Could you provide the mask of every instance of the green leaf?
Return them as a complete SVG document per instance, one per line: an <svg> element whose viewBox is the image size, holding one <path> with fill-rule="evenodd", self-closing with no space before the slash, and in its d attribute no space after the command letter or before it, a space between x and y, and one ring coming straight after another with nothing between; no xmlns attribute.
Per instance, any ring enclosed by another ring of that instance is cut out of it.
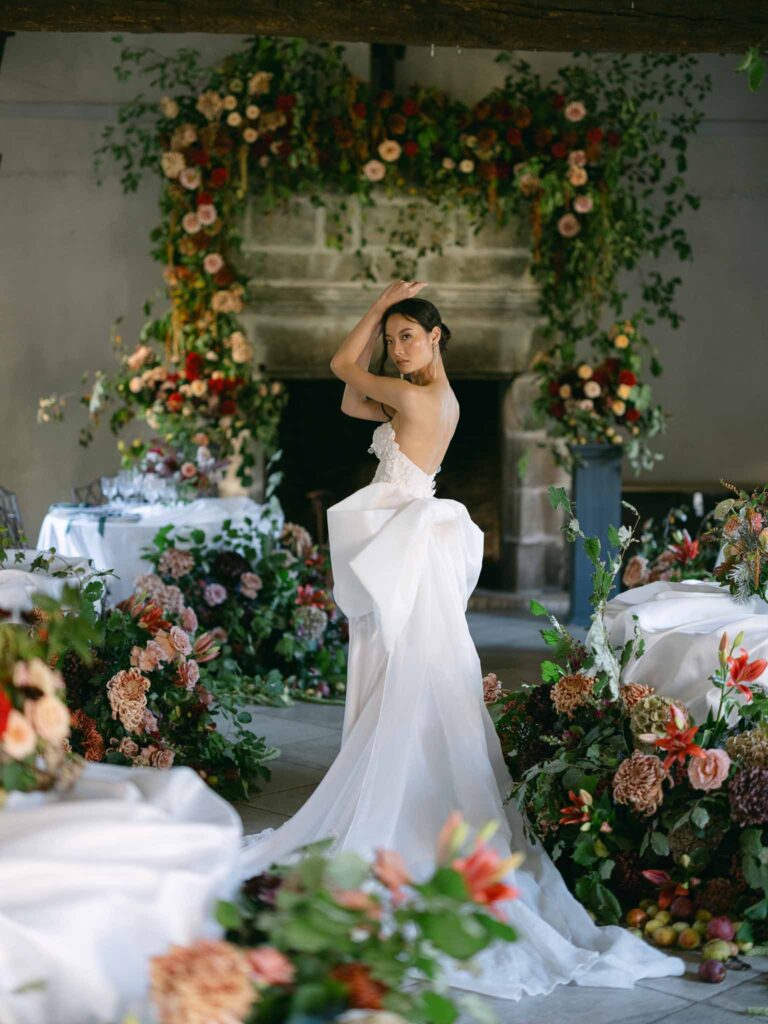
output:
<svg viewBox="0 0 768 1024"><path fill-rule="evenodd" d="M564 488L550 485L548 492L551 504L554 509L563 508L566 512L570 512L570 501Z"/></svg>
<svg viewBox="0 0 768 1024"><path fill-rule="evenodd" d="M584 541L585 552L594 566L597 566L599 562L601 550L601 546L599 538L595 537L587 537Z"/></svg>
<svg viewBox="0 0 768 1024"><path fill-rule="evenodd" d="M541 663L541 679L546 683L558 681L563 673L560 668L556 663L547 660Z"/></svg>
<svg viewBox="0 0 768 1024"><path fill-rule="evenodd" d="M529 609L532 615L537 616L545 616L549 614L546 608L541 604L537 601L532 599L530 602Z"/></svg>
<svg viewBox="0 0 768 1024"><path fill-rule="evenodd" d="M237 930L241 927L243 922L242 915L239 908L234 904L227 901L219 901L216 908L216 919L219 924L227 930Z"/></svg>
<svg viewBox="0 0 768 1024"><path fill-rule="evenodd" d="M710 820L710 816L707 810L703 806L698 806L691 812L691 820L696 827L697 827L703 830Z"/></svg>
<svg viewBox="0 0 768 1024"><path fill-rule="evenodd" d="M422 994L422 1000L427 1019L434 1024L452 1024L458 1016L458 1012L456 1007L450 999L435 992L427 991Z"/></svg>
<svg viewBox="0 0 768 1024"><path fill-rule="evenodd" d="M653 850L656 854L663 857L668 856L670 852L670 848L668 840L665 834L657 831L653 831L650 836L650 843Z"/></svg>

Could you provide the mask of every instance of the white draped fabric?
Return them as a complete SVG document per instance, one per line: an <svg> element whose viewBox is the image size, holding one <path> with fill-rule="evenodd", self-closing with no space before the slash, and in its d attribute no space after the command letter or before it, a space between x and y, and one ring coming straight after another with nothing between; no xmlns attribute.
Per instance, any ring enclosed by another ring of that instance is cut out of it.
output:
<svg viewBox="0 0 768 1024"><path fill-rule="evenodd" d="M629 987L640 978L683 973L683 962L652 948L620 927L598 928L568 890L546 852L527 843L516 807L502 803L510 781L496 733L483 701L482 670L466 621L467 600L478 581L483 556L483 534L460 502L429 496L431 478L388 442L376 453L383 459L374 481L327 510L335 599L351 622L346 708L340 753L307 803L284 826L250 837L241 868L245 877L287 858L297 846L332 834L336 850L352 850L370 858L379 846L398 850L417 879L433 869L435 837L451 811L458 810L476 828L495 818L501 825L492 843L502 856L523 849L527 860L512 880L522 891L520 899L502 905L522 939L513 945L501 943L477 956L478 973L449 969L450 984L509 999L544 993L572 980L582 985Z"/></svg>
<svg viewBox="0 0 768 1024"><path fill-rule="evenodd" d="M171 943L188 943L211 931L215 899L231 897L235 891L242 830L238 814L190 769L134 769L100 764L88 765L71 793L58 797L52 794L11 794L9 803L0 813L0 1021L4 1024L102 1024L119 1021L130 1008L147 1009L148 957L165 952Z"/></svg>
<svg viewBox="0 0 768 1024"><path fill-rule="evenodd" d="M744 632L743 647L750 652L750 660L768 658L768 603L756 596L746 604L738 603L723 586L715 582L687 581L677 583L658 581L622 593L608 603L606 614L611 639L614 644L624 644L634 633L635 621L645 645L644 655L631 660L624 674L624 681L643 683L654 687L659 694L679 700L686 704L697 722L703 722L710 707L717 707L720 692L709 683L709 677L718 668L718 648L722 634L727 632L732 642L740 631ZM768 687L768 670L757 683Z"/></svg>
<svg viewBox="0 0 768 1024"><path fill-rule="evenodd" d="M227 518L238 528L249 518L264 531L282 530L283 518L279 506L261 505L246 497L202 498L180 505L142 504L125 507L125 518L113 517L102 519L105 510L98 506L88 510L63 506L53 506L44 519L36 545L42 550L52 548L65 556L83 556L91 559L97 570L114 570L118 578L106 580L111 603L116 604L133 594L135 577L151 571L151 564L142 558L142 549L151 547L154 536L161 527L171 525L183 531L193 529L202 530L209 544Z"/></svg>
<svg viewBox="0 0 768 1024"><path fill-rule="evenodd" d="M77 587L79 576L57 577L52 574L68 568L75 569L83 569L85 573L89 572L87 558L64 558L58 555L53 558L47 571L39 570L29 571L40 552L26 549L7 549L5 562L0 570L0 609L12 613L13 621L18 621L18 613L31 610L34 603L34 595L41 593L59 599L66 584Z"/></svg>

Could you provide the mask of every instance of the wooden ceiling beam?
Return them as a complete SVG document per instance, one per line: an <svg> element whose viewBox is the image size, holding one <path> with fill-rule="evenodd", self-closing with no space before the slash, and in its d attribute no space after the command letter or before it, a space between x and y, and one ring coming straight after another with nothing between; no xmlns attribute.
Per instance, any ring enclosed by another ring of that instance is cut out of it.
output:
<svg viewBox="0 0 768 1024"><path fill-rule="evenodd" d="M330 41L387 43L515 50L618 52L692 52L743 53L748 47L768 45L768 0L357 0L353 3L334 0L97 0L0 0L0 30L62 32L195 33L295 36Z"/></svg>

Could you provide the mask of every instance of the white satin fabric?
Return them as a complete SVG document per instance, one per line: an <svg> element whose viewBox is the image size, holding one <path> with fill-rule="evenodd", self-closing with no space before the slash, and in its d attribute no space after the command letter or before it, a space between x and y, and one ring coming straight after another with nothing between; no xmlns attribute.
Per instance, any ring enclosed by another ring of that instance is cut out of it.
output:
<svg viewBox="0 0 768 1024"><path fill-rule="evenodd" d="M723 586L716 582L694 581L672 582L658 581L623 592L607 604L606 614L611 640L617 645L626 643L634 634L636 615L639 632L646 646L642 657L632 659L624 673L624 681L643 683L654 687L659 694L685 702L697 722L704 722L709 708L716 708L720 698L719 691L710 684L709 677L718 667L718 648L722 634L727 632L731 641L744 630L743 647L749 651L750 660L768 658L768 603L754 595L747 604L738 603ZM768 686L768 670L758 681L759 685Z"/></svg>
<svg viewBox="0 0 768 1024"><path fill-rule="evenodd" d="M346 705L341 750L313 795L284 826L249 837L242 864L243 878L267 869L271 863L287 860L299 845L334 835L334 850L352 850L371 859L379 846L399 850L417 880L433 870L435 838L450 812L458 809L474 828L494 819L501 823L492 843L501 855L523 849L527 861L511 880L521 889L521 897L502 906L522 938L515 944L498 943L475 958L477 973L451 968L446 972L451 985L503 998L542 994L572 980L584 985L628 987L641 978L683 973L683 962L654 949L621 928L597 928L583 907L573 898L546 852L527 843L515 805L502 802L510 781L496 732L483 701L481 664L466 623L466 603L478 580L483 556L484 535L460 502L423 495L431 476L390 448L390 467L369 484L327 510L335 600L349 619L350 641ZM402 471L396 460L405 460L426 479ZM411 492L405 480L418 481Z"/></svg>
<svg viewBox="0 0 768 1024"><path fill-rule="evenodd" d="M237 888L242 826L234 809L205 785L193 770L182 766L168 771L90 764L69 794L13 794L0 815L0 1023L12 1024L106 1024L118 1021L130 1008L147 1009L148 957L165 952L171 943L187 944L203 934L217 934L212 915L216 899L232 897Z"/></svg>

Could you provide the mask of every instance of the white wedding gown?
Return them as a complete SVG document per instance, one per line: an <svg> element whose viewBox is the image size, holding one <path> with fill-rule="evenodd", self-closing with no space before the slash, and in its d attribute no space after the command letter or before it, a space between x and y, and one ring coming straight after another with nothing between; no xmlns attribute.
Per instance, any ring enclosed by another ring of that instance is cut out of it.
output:
<svg viewBox="0 0 768 1024"><path fill-rule="evenodd" d="M380 461L372 482L327 510L335 600L350 621L347 697L340 752L312 796L285 825L248 838L241 866L245 878L287 858L301 844L334 835L334 848L372 857L378 846L399 850L416 880L433 870L436 836L451 811L458 810L474 828L494 819L501 824L490 844L502 855L521 849L527 858L512 880L521 891L520 898L500 905L519 934L517 943L498 943L475 957L476 973L454 968L447 970L449 984L506 999L547 993L560 983L627 988L641 978L683 974L684 962L653 948L620 927L598 928L571 894L545 851L526 842L518 809L502 801L511 784L496 732L484 703L481 666L465 617L468 598L478 583L485 538L460 501L434 498L435 474L427 474L400 451L389 421L375 428L371 449Z"/></svg>

